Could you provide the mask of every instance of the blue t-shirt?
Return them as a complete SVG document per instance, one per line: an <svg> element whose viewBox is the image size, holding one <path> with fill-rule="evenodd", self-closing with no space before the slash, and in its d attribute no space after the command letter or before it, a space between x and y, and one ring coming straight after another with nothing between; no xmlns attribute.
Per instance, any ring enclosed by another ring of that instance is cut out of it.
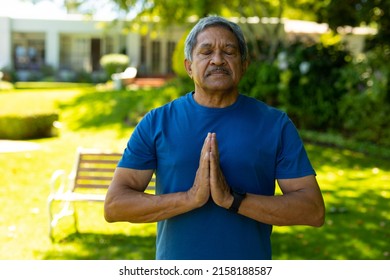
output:
<svg viewBox="0 0 390 280"><path fill-rule="evenodd" d="M201 149L208 132L216 132L220 156L220 165L229 186L237 191L272 196L275 191L275 179L295 178L315 174L296 129L286 114L255 99L240 94L236 102L227 108L210 108L199 105L193 98L192 92L148 113L137 126L128 143L118 167L146 170L155 168L156 176L156 194L164 194L185 191L192 187L199 162ZM271 244L270 239L272 227L219 207L211 200L202 207L158 223L157 230L156 259L271 259Z"/></svg>

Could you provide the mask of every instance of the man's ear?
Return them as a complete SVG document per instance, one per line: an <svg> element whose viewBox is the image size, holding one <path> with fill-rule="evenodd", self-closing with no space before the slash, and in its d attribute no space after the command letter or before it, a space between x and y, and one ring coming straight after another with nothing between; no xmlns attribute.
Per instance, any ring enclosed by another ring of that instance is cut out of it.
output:
<svg viewBox="0 0 390 280"><path fill-rule="evenodd" d="M192 80L192 70L191 65L192 67L192 62L186 59L184 61L184 65L187 73Z"/></svg>

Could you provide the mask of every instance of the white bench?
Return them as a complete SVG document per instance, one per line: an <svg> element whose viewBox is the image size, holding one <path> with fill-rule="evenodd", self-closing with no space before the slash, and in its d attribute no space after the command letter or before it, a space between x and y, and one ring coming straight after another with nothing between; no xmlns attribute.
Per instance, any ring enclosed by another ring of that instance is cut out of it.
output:
<svg viewBox="0 0 390 280"><path fill-rule="evenodd" d="M79 148L77 152L75 165L72 172L67 177L64 170L57 170L52 174L50 182L51 191L48 197L49 220L49 235L52 241L54 240L53 231L59 220L64 217L69 216L73 216L74 224L77 233L78 230L78 218L76 210L73 204L75 202L104 202L107 189L111 181L118 162L123 157L121 153L104 152L93 150L86 150ZM154 175L147 189L154 192L155 188L155 180ZM55 201L61 203L60 210L54 214L54 205Z"/></svg>

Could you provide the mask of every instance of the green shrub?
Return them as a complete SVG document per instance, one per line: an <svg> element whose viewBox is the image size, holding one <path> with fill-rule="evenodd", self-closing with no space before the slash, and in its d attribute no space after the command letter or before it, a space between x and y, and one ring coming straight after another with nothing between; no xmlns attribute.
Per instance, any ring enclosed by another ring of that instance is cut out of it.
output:
<svg viewBox="0 0 390 280"><path fill-rule="evenodd" d="M261 62L254 62L250 64L245 74L240 82L240 91L243 93L263 101L268 104L273 106L277 106L279 102L278 100L278 96L280 88L280 71L276 64L265 61Z"/></svg>
<svg viewBox="0 0 390 280"><path fill-rule="evenodd" d="M288 51L289 55L288 68L284 74L282 95L280 98L284 107L300 128L319 130L338 129L340 124L337 105L346 91L334 86L339 80L341 69L346 66L350 57L348 52L344 51L341 45L336 45L326 46L319 43L308 47L300 44L291 47Z"/></svg>
<svg viewBox="0 0 390 280"><path fill-rule="evenodd" d="M108 77L111 78L111 74L118 73L122 72L129 66L130 60L128 56L123 54L108 54L101 57L100 62L101 65L105 71Z"/></svg>
<svg viewBox="0 0 390 280"><path fill-rule="evenodd" d="M93 86L89 83L81 83L61 82L51 82L44 81L40 82L16 82L13 86L17 89L60 89L83 88L89 87Z"/></svg>
<svg viewBox="0 0 390 280"><path fill-rule="evenodd" d="M184 64L185 57L184 50L185 40L189 32L190 31L184 32L181 38L178 42L175 48L174 52L172 56L172 66L173 70L178 77L183 78L183 79L188 78L188 74L186 71Z"/></svg>
<svg viewBox="0 0 390 280"><path fill-rule="evenodd" d="M373 52L368 53L365 59L356 63L352 63L341 71L340 81L335 86L340 90L345 90L346 93L338 104L342 126L342 132L347 136L360 141L365 141L390 147L390 68L387 64L388 59L385 58L385 53L375 49Z"/></svg>
<svg viewBox="0 0 390 280"><path fill-rule="evenodd" d="M0 79L0 91L2 90L6 91L7 90L12 90L14 89L14 85L11 83L7 81L1 81Z"/></svg>
<svg viewBox="0 0 390 280"><path fill-rule="evenodd" d="M57 134L56 128L53 126L54 122L58 120L58 113L46 113L44 114L40 114L21 116L14 115L10 115L0 116L0 139L22 140L42 138L51 137Z"/></svg>

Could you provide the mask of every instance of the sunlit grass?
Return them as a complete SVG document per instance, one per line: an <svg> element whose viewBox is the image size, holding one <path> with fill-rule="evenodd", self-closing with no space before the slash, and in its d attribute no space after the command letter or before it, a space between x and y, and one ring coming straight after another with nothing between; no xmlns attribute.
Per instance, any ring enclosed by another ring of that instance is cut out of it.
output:
<svg viewBox="0 0 390 280"><path fill-rule="evenodd" d="M66 89L46 90L42 89L28 89L0 92L0 115L28 115L36 113L49 112L58 111L58 103L68 99L73 98L79 94L84 93L89 90L93 90L93 87L81 89L80 88Z"/></svg>
<svg viewBox="0 0 390 280"><path fill-rule="evenodd" d="M390 214L388 200L390 189L390 183L389 179L390 167L388 160L375 158L347 150L321 147L307 144L307 149L317 172L317 177L323 193L327 210L325 225L321 228L313 228L300 226L292 227L275 227L273 239L274 249L274 255L279 259L390 259ZM287 239L289 235L296 238Z"/></svg>

